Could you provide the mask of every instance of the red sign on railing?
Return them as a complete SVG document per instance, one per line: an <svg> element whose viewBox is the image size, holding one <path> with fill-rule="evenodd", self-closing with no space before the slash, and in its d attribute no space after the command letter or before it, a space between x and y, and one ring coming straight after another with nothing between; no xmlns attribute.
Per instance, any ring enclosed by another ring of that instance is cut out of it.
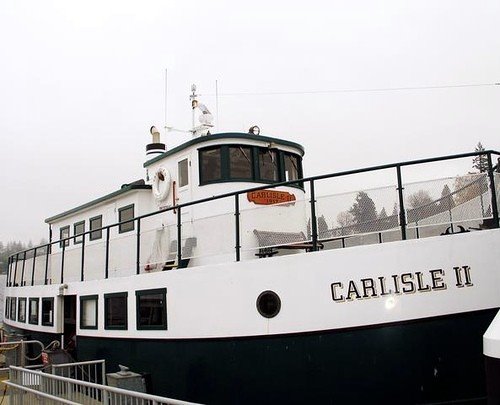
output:
<svg viewBox="0 0 500 405"><path fill-rule="evenodd" d="M255 191L247 192L247 197L248 201L256 204L263 205L270 205L289 202L294 202L296 199L295 195L288 192L272 190L261 190Z"/></svg>

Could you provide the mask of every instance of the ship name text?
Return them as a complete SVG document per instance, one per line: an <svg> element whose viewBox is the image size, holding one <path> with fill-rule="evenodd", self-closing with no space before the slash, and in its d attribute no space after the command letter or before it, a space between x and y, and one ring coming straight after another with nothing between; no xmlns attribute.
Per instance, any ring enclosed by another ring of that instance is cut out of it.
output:
<svg viewBox="0 0 500 405"><path fill-rule="evenodd" d="M409 272L400 274L394 274L388 277L384 276L380 276L375 278L364 278L357 280L350 280L347 282L333 282L331 285L331 292L333 301L339 303L371 298L376 298L391 295L395 295L421 293L446 290L450 284L457 288L472 287L471 270L470 266L463 266L453 267L447 283L445 270L440 268L426 271Z"/></svg>

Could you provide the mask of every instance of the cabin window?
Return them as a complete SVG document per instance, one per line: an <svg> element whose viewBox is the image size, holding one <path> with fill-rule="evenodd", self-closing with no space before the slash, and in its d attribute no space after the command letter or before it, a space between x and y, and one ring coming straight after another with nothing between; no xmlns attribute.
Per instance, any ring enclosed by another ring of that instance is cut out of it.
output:
<svg viewBox="0 0 500 405"><path fill-rule="evenodd" d="M167 329L166 304L166 289L156 289L152 290L148 290L136 291L137 317L137 329Z"/></svg>
<svg viewBox="0 0 500 405"><path fill-rule="evenodd" d="M244 145L223 145L199 150L200 165L199 163L200 177L200 185L222 182L237 181L245 181L263 183L270 183L284 181L293 181L302 178L301 157L295 154L270 148ZM303 183L296 183L295 187L303 188Z"/></svg>
<svg viewBox="0 0 500 405"><path fill-rule="evenodd" d="M61 242L60 243L60 247L67 246L69 246L70 243L69 239L68 239L65 238L69 238L70 234L70 228L69 226L65 226L65 227L60 228L60 238ZM65 239L67 240L64 241L61 240Z"/></svg>
<svg viewBox="0 0 500 405"><path fill-rule="evenodd" d="M18 301L18 321L21 322L25 323L26 321L26 298L19 298Z"/></svg>
<svg viewBox="0 0 500 405"><path fill-rule="evenodd" d="M285 152L284 156L285 164L285 179L283 180L287 181L298 180L301 176L299 168L300 168L299 162L299 158L295 155L290 154Z"/></svg>
<svg viewBox="0 0 500 405"><path fill-rule="evenodd" d="M9 319L10 317L10 297L6 297L5 306L5 313L4 315L6 319Z"/></svg>
<svg viewBox="0 0 500 405"><path fill-rule="evenodd" d="M38 325L39 321L39 299L37 298L30 298L29 301L28 316L28 320L30 324Z"/></svg>
<svg viewBox="0 0 500 405"><path fill-rule="evenodd" d="M221 180L222 176L221 165L221 151L220 147L201 150L200 153L200 183L203 184L217 181Z"/></svg>
<svg viewBox="0 0 500 405"><path fill-rule="evenodd" d="M98 313L98 295L91 295L87 296L80 296L80 329L97 329Z"/></svg>
<svg viewBox="0 0 500 405"><path fill-rule="evenodd" d="M50 297L45 297L47 298L42 298L42 325L47 326L53 326L54 322L54 298Z"/></svg>
<svg viewBox="0 0 500 405"><path fill-rule="evenodd" d="M119 227L119 233L129 232L134 230L134 206L133 204L119 209L119 223L123 222ZM129 221L128 222L124 222L125 221Z"/></svg>
<svg viewBox="0 0 500 405"><path fill-rule="evenodd" d="M275 150L260 148L259 151L259 175L260 179L266 181L275 182L279 180L279 175L277 155Z"/></svg>
<svg viewBox="0 0 500 405"><path fill-rule="evenodd" d="M10 320L11 318L14 322L16 319L16 314L17 302L17 298L15 297L10 297Z"/></svg>
<svg viewBox="0 0 500 405"><path fill-rule="evenodd" d="M181 187L188 185L189 180L188 177L188 159L186 158L179 162L178 163L178 179L179 183L178 186Z"/></svg>
<svg viewBox="0 0 500 405"><path fill-rule="evenodd" d="M82 235L85 231L85 221L80 221L82 222L75 223L74 226L74 244L81 244L83 241L84 236ZM76 236L79 235L81 236Z"/></svg>
<svg viewBox="0 0 500 405"><path fill-rule="evenodd" d="M91 233L89 238L91 241L101 239L102 237L102 225L102 215L101 215L89 219L89 224Z"/></svg>
<svg viewBox="0 0 500 405"><path fill-rule="evenodd" d="M124 330L128 328L127 319L127 303L128 293L124 292L118 293L104 294L105 312L105 329L120 329Z"/></svg>
<svg viewBox="0 0 500 405"><path fill-rule="evenodd" d="M230 146L229 149L229 177L232 179L251 180L253 179L252 160L252 151L251 147L241 146Z"/></svg>

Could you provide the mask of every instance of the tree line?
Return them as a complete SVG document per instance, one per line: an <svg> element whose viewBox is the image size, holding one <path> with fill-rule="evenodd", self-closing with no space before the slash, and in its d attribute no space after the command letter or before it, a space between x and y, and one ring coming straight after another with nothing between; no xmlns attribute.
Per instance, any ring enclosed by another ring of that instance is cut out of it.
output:
<svg viewBox="0 0 500 405"><path fill-rule="evenodd" d="M480 196L488 190L488 180L483 176L477 175L488 171L488 162L487 155L478 155L471 160L473 170L466 175L457 177L452 185L453 192L446 183L442 189L440 199L433 198L428 190L419 190L407 196L405 203L409 222L413 222L451 209L456 206L471 200L476 197ZM399 211L398 203L394 204L391 215L387 214L385 207L378 212L375 204L371 197L365 191L361 191L356 194L353 204L349 209L338 214L332 228L333 231L337 226L347 232L367 232L374 228L378 230L397 226ZM322 215L318 220L318 228L324 232L329 231L326 219ZM476 152L486 151L480 141L475 148ZM496 171L500 172L500 165L496 166ZM489 215L487 212L482 215Z"/></svg>
<svg viewBox="0 0 500 405"><path fill-rule="evenodd" d="M26 244L19 241L13 241L5 243L0 241L0 273L3 274L7 273L8 259L9 257L14 254L34 247L33 243L30 241ZM42 245L47 243L46 239L42 239L38 245ZM37 256L43 253L42 251L37 252Z"/></svg>

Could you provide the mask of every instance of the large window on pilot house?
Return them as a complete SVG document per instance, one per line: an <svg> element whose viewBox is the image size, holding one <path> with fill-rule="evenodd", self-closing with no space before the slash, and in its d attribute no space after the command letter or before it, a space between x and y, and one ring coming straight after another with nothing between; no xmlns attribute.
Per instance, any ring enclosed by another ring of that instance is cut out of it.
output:
<svg viewBox="0 0 500 405"><path fill-rule="evenodd" d="M298 180L302 178L301 157L297 154L272 148L243 145L222 145L218 146L200 149L199 153L200 185L215 183L237 181L244 181L262 183L268 183ZM302 183L295 183L298 187L303 188Z"/></svg>
<svg viewBox="0 0 500 405"><path fill-rule="evenodd" d="M252 150L250 147L240 146L230 146L229 149L229 177L232 179L248 180L252 180L253 176L252 163Z"/></svg>
<svg viewBox="0 0 500 405"><path fill-rule="evenodd" d="M203 184L217 181L221 180L222 176L221 167L221 151L220 147L215 147L217 148L207 149L200 152L200 183Z"/></svg>
<svg viewBox="0 0 500 405"><path fill-rule="evenodd" d="M284 156L285 176L285 181L290 181L299 179L301 175L300 170L300 165L298 157L295 155L290 154L285 152Z"/></svg>
<svg viewBox="0 0 500 405"><path fill-rule="evenodd" d="M275 150L265 149L261 148L259 151L259 169L260 179L273 182L279 181L279 176L277 155Z"/></svg>

